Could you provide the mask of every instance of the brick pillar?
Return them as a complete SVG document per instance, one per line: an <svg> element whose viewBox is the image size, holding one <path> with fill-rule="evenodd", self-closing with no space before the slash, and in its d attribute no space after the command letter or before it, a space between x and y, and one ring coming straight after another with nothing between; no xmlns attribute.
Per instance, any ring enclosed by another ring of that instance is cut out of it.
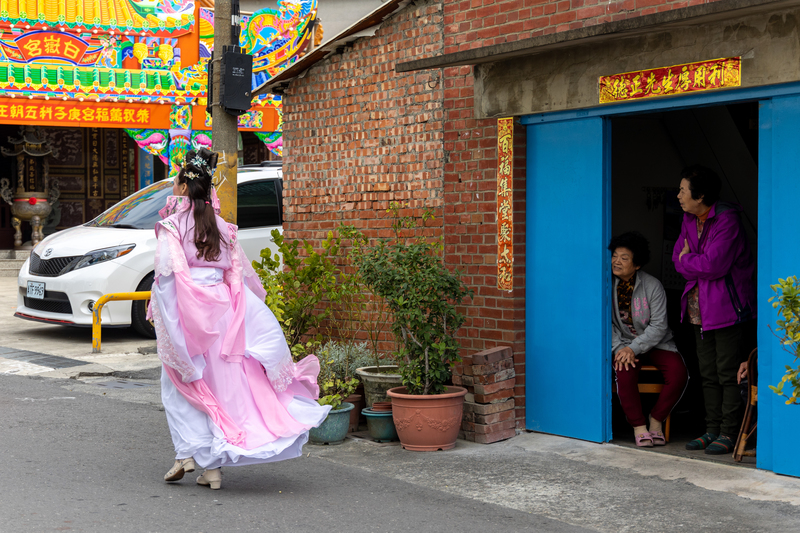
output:
<svg viewBox="0 0 800 533"><path fill-rule="evenodd" d="M468 389L465 403L460 437L470 441L486 444L503 440L515 436L515 401L514 397L515 377L513 354L511 347L495 347L463 358L462 364L456 368L453 377L453 382Z"/></svg>

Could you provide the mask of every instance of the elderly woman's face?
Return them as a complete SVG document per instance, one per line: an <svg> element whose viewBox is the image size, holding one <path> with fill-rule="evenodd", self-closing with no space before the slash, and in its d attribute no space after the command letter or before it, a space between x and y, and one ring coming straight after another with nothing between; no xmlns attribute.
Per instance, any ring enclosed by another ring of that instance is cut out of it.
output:
<svg viewBox="0 0 800 533"><path fill-rule="evenodd" d="M686 179L682 179L680 185L680 189L677 197L682 208L685 212L696 215L700 215L704 213L707 208L703 202L703 199L697 200L692 197L690 186L690 182Z"/></svg>
<svg viewBox="0 0 800 533"><path fill-rule="evenodd" d="M612 255L612 271L614 275L625 281L630 279L640 267L635 265L633 261L634 253L629 249L624 247L620 247L615 249Z"/></svg>

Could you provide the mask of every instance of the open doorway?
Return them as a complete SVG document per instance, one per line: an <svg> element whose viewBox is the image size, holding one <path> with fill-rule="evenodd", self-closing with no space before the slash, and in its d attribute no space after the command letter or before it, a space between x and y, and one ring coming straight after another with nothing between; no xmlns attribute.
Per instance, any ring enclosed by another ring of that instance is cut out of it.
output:
<svg viewBox="0 0 800 533"><path fill-rule="evenodd" d="M738 104L691 108L674 111L616 117L611 120L611 158L612 206L611 227L613 235L635 230L643 234L650 242L651 260L642 270L662 281L667 295L669 324L675 336L675 341L688 367L690 378L687 389L672 413L670 445L649 450L714 460L731 461L730 455L712 456L685 451L684 444L705 432L703 398L692 326L680 323L680 303L685 281L672 265L672 251L680 231L683 212L676 198L682 169L692 164L700 164L715 170L722 180L721 199L741 204L744 209L742 218L753 253L757 252L758 190L758 101ZM613 443L634 446L633 433L615 396L612 407ZM656 394L642 394L643 411L648 414L655 401ZM756 464L752 458L746 458L744 463Z"/></svg>

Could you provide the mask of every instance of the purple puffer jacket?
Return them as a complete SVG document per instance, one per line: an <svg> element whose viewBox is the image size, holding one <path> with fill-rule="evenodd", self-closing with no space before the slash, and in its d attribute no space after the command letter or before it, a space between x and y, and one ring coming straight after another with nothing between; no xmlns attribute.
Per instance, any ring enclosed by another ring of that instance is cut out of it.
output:
<svg viewBox="0 0 800 533"><path fill-rule="evenodd" d="M673 259L676 269L687 281L681 303L681 321L687 310L688 294L695 285L699 285L699 304L703 331L718 329L754 319L756 315L756 307L754 278L755 264L740 216L741 205L719 201L711 207L699 242L697 235L696 216L685 212L679 239L674 248ZM684 245L684 239L688 240L690 250L679 262L679 257Z"/></svg>

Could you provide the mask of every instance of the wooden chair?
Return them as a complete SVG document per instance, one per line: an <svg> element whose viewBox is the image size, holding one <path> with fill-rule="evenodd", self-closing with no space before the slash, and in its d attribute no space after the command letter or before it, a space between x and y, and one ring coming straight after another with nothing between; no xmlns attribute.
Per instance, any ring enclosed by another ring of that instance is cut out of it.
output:
<svg viewBox="0 0 800 533"><path fill-rule="evenodd" d="M638 389L640 393L659 394L663 390L664 384L662 383L642 382L642 372L659 372L656 366L650 365L643 365L640 370L640 381L638 384ZM664 423L663 431L666 443L670 441L670 429L671 415L668 415ZM612 380L612 392L617 393L616 382Z"/></svg>
<svg viewBox="0 0 800 533"><path fill-rule="evenodd" d="M747 441L756 432L757 426L757 416L756 412L757 402L757 349L753 349L748 357L747 364L748 396L744 417L734 449L733 458L736 462L741 462L744 456L748 456L752 457L756 455L755 450L746 450Z"/></svg>

